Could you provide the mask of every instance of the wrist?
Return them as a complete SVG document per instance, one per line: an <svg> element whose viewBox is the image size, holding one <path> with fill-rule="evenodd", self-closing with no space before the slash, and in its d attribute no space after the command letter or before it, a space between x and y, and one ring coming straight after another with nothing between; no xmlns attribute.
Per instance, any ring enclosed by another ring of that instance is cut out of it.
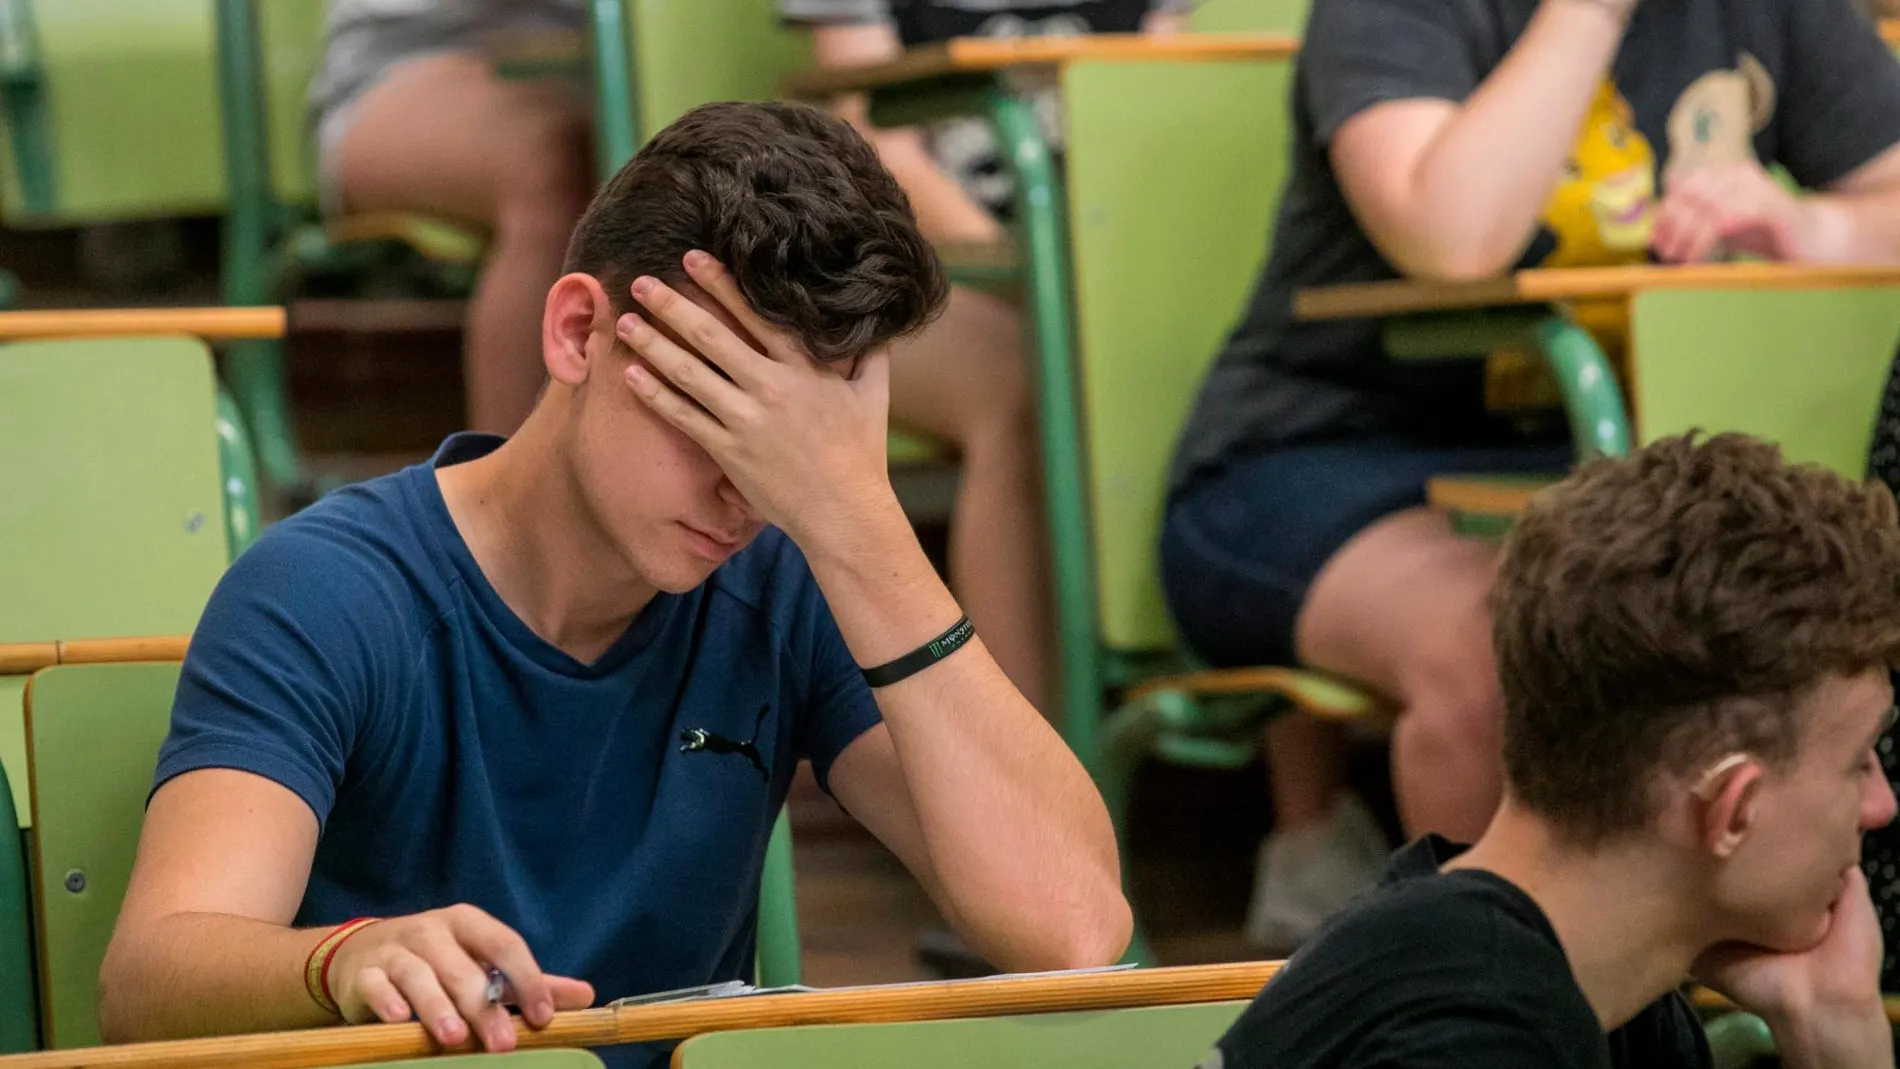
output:
<svg viewBox="0 0 1900 1069"><path fill-rule="evenodd" d="M1854 223L1850 212L1826 195L1792 196L1793 206L1790 211L1794 239L1791 259L1799 262L1822 263L1844 263L1853 260Z"/></svg>
<svg viewBox="0 0 1900 1069"><path fill-rule="evenodd" d="M339 1004L333 993L332 978L336 959L343 946L355 935L376 922L378 918L363 917L354 919L331 928L313 947L304 962L303 975L306 991L314 1002L329 1015L343 1016Z"/></svg>
<svg viewBox="0 0 1900 1069"><path fill-rule="evenodd" d="M1764 1015L1775 1038L1783 1065L1791 1069L1890 1069L1893 1065L1893 1040L1882 1000L1877 995L1847 1003L1784 1007L1780 1012Z"/></svg>

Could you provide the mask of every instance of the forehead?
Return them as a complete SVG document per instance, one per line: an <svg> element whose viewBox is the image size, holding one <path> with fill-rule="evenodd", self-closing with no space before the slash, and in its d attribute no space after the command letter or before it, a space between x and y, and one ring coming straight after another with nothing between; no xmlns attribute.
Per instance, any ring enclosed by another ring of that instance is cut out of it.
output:
<svg viewBox="0 0 1900 1069"><path fill-rule="evenodd" d="M1850 675L1831 674L1823 678L1803 702L1809 740L1816 748L1842 752L1856 751L1867 744L1870 735L1888 723L1894 709L1894 697L1888 669L1881 667Z"/></svg>

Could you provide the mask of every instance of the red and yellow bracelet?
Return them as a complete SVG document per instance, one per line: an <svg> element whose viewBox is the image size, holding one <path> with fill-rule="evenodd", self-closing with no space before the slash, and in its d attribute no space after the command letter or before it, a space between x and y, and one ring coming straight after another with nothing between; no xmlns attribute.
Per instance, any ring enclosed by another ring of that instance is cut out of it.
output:
<svg viewBox="0 0 1900 1069"><path fill-rule="evenodd" d="M304 981L308 992L317 1005L332 1015L340 1015L340 1009L329 991L328 974L331 963L339 947L351 936L380 918L360 917L346 922L332 929L312 950L304 965Z"/></svg>

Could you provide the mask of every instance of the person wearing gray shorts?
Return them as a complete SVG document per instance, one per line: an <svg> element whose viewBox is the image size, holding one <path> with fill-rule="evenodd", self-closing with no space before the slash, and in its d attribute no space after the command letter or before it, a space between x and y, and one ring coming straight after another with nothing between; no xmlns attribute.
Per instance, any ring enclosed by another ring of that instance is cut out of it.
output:
<svg viewBox="0 0 1900 1069"><path fill-rule="evenodd" d="M332 0L326 20L326 52L309 94L318 150L320 202L326 215L388 211L415 212L449 219L483 230L490 236L485 263L468 308L464 357L469 427L502 435L514 432L535 400L545 374L538 358L542 295L559 275L569 233L592 193L590 97L584 87L559 77L510 78L497 72L502 57L562 35L579 42L587 22L582 0Z"/></svg>

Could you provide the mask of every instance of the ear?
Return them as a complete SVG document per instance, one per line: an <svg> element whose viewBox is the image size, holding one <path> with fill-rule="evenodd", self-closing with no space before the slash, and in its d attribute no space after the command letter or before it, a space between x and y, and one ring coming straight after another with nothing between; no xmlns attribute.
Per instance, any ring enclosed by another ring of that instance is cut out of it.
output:
<svg viewBox="0 0 1900 1069"><path fill-rule="evenodd" d="M1774 81L1764 66L1752 54L1745 52L1739 57L1738 70L1748 85L1750 110L1751 132L1759 132L1766 128L1774 112L1776 101L1776 91Z"/></svg>
<svg viewBox="0 0 1900 1069"><path fill-rule="evenodd" d="M1691 793L1700 816L1698 831L1702 847L1715 857L1726 859L1733 857L1753 829L1765 770L1758 761L1745 755L1734 755L1710 769Z"/></svg>
<svg viewBox="0 0 1900 1069"><path fill-rule="evenodd" d="M555 380L573 388L584 381L593 362L605 357L614 345L613 306L598 279L582 271L561 276L550 289L544 307L542 344L545 364L549 374Z"/></svg>

